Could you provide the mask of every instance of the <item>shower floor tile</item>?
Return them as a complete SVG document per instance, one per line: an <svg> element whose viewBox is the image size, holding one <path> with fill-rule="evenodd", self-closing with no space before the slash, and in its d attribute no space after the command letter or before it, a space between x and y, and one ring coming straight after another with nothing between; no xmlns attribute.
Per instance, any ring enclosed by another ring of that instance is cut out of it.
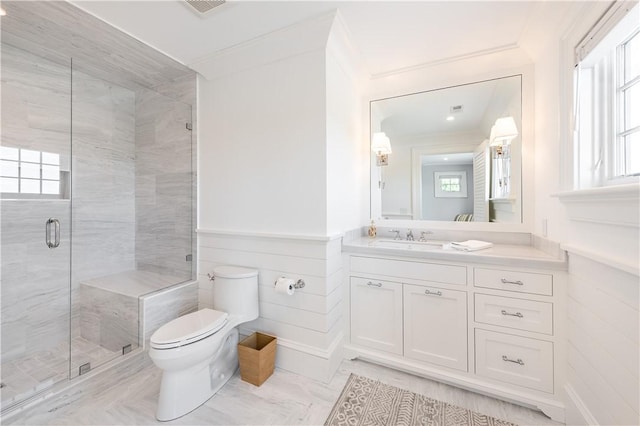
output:
<svg viewBox="0 0 640 426"><path fill-rule="evenodd" d="M0 396L2 408L6 407L46 388L59 381L68 378L68 360L62 356L54 357L48 356L45 362L36 354L32 355L32 356L13 361L3 362L1 366L2 384L3 385L0 389Z"/></svg>
<svg viewBox="0 0 640 426"><path fill-rule="evenodd" d="M79 336L72 339L72 362L71 377L69 373L70 364L68 356L69 352L69 342L63 342L50 351L41 351L30 356L2 363L0 367L1 381L3 385L0 389L0 398L2 409L9 406L60 381L79 376L79 366L88 362L94 368L122 354L118 352L114 352L101 347Z"/></svg>

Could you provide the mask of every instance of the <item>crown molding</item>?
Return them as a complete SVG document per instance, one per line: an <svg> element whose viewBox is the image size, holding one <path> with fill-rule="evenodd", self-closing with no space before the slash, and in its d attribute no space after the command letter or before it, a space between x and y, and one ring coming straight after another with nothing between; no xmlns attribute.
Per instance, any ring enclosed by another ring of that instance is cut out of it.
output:
<svg viewBox="0 0 640 426"><path fill-rule="evenodd" d="M516 50L520 48L517 42L491 48L475 51L465 54L448 57L418 64L412 66L404 67L370 75L371 80L380 79L405 73L418 71L424 69L440 65L474 58L493 54L512 50Z"/></svg>

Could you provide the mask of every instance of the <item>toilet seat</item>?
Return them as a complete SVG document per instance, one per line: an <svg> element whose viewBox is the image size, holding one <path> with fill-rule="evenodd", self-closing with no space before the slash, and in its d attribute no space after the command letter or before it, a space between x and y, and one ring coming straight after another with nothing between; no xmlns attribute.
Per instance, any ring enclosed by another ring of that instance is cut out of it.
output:
<svg viewBox="0 0 640 426"><path fill-rule="evenodd" d="M228 318L228 313L205 308L198 311L182 316L171 321L159 328L150 338L150 344L152 348L161 349L171 349L187 345L198 341L208 337L216 333L226 325Z"/></svg>

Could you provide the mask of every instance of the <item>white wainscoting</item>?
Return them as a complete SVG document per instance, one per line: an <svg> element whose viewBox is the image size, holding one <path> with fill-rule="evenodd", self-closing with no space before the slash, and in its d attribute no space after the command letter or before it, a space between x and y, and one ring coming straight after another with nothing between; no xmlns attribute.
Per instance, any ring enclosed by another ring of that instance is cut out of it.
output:
<svg viewBox="0 0 640 426"><path fill-rule="evenodd" d="M252 267L259 270L260 318L240 327L241 334L249 334L255 330L274 335L278 338L276 365L280 368L326 382L330 380L341 361L343 332L341 240L340 235L331 237L270 234L250 234L198 229L199 308L212 307L212 285L207 276L217 266L225 264ZM280 276L304 280L305 287L296 291L292 296L274 293L274 282Z"/></svg>
<svg viewBox="0 0 640 426"><path fill-rule="evenodd" d="M590 256L583 251L572 251L571 246L565 246L569 253L569 266L570 278L567 305L567 383L565 387L567 399L567 424L596 424L605 425L640 424L639 396L639 294L640 288L638 275L610 264L597 256Z"/></svg>

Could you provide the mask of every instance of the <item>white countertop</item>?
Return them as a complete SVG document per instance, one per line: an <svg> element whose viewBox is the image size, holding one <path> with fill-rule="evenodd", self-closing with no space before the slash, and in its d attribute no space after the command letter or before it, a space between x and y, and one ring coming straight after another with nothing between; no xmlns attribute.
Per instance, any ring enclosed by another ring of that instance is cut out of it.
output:
<svg viewBox="0 0 640 426"><path fill-rule="evenodd" d="M406 242L395 244L391 239L371 239L364 237L348 241L343 243L343 252L351 254L360 254L372 256L383 256L406 257L428 260L438 260L518 267L525 267L558 270L567 270L567 260L565 255L561 258L552 256L540 250L528 245L518 245L496 244L489 248L471 252L461 251L441 245L426 246L417 242L413 244Z"/></svg>

